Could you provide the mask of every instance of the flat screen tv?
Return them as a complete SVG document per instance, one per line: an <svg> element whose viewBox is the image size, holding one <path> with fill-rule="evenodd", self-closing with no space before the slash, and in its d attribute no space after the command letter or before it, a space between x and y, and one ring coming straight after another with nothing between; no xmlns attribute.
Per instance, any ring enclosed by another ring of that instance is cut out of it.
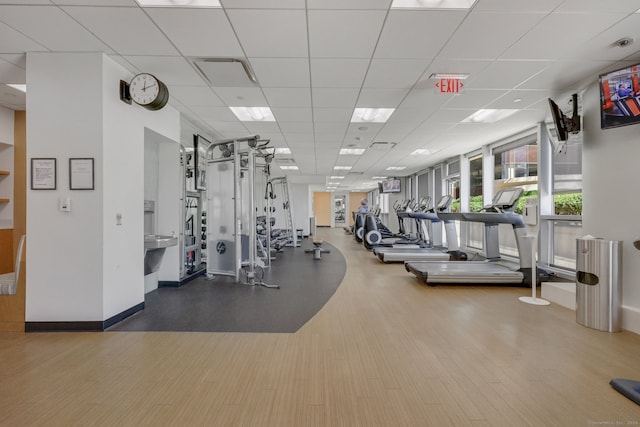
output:
<svg viewBox="0 0 640 427"><path fill-rule="evenodd" d="M392 178L394 179L389 179L382 181L382 193L397 193L401 192L401 180L398 178Z"/></svg>
<svg viewBox="0 0 640 427"><path fill-rule="evenodd" d="M640 64L638 64L599 75L600 89L601 127L603 129L640 123L640 89L639 84L640 68Z"/></svg>
<svg viewBox="0 0 640 427"><path fill-rule="evenodd" d="M567 141L570 133L578 133L580 130L580 117L578 113L578 99L577 94L573 94L572 99L573 111L571 117L567 117L554 101L550 97L548 100L552 117L556 131L557 137L559 141Z"/></svg>

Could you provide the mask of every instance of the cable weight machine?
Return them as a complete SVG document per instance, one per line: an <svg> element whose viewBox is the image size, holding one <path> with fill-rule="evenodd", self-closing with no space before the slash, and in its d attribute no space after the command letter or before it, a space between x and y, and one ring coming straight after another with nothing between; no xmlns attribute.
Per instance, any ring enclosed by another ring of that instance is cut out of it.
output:
<svg viewBox="0 0 640 427"><path fill-rule="evenodd" d="M207 250L207 276L224 275L233 276L238 283L279 289L279 285L271 285L264 282L264 262L257 257L257 233L255 196L257 159L264 160L266 171L273 155L266 147L269 141L260 140L258 135L212 142L206 152L207 164L207 201L208 205Z"/></svg>

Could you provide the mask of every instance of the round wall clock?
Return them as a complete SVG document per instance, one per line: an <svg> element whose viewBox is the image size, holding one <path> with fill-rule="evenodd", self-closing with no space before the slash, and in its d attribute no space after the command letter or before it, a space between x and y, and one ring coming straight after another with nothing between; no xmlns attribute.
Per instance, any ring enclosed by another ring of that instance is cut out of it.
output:
<svg viewBox="0 0 640 427"><path fill-rule="evenodd" d="M131 98L134 102L150 110L158 110L164 107L167 103L169 99L169 92L167 86L153 75L148 73L140 73L133 77L129 85L129 90Z"/></svg>

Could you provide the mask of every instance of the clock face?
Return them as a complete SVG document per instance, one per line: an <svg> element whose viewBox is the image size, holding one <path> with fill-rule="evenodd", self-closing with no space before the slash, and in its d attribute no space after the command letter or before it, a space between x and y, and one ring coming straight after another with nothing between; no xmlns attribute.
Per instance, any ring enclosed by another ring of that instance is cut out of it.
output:
<svg viewBox="0 0 640 427"><path fill-rule="evenodd" d="M130 83L130 87L129 88L131 99L139 105L146 106L151 104L159 98L161 83L153 75L146 73L142 73L133 77Z"/></svg>

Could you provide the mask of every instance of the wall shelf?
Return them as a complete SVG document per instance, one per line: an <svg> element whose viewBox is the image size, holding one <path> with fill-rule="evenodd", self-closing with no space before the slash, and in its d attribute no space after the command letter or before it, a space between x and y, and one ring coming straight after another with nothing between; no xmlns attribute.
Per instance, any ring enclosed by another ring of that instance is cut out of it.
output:
<svg viewBox="0 0 640 427"><path fill-rule="evenodd" d="M6 198L0 198L0 203L9 203L10 201L10 199Z"/></svg>
<svg viewBox="0 0 640 427"><path fill-rule="evenodd" d="M0 170L0 176L3 176L10 175L10 171L6 170Z"/></svg>

